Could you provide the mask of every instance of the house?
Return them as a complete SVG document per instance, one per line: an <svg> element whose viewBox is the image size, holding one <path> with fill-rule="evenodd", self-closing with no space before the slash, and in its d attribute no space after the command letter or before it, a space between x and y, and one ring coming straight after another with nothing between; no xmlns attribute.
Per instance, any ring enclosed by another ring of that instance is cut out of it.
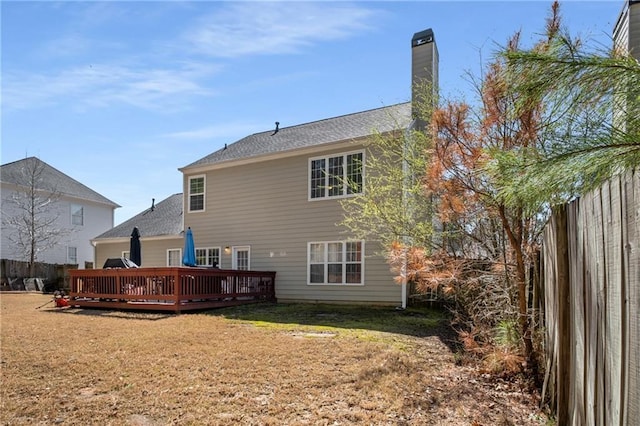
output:
<svg viewBox="0 0 640 426"><path fill-rule="evenodd" d="M115 210L119 205L39 159L35 157L30 157L0 166L0 181L2 208L1 255L2 259L29 261L29 256L16 241L21 234L15 220L25 215L23 209L29 206L28 197L33 195L40 206L35 206L36 216L32 223L43 225L45 230L39 238L41 242L36 247L43 250L36 256L36 261L57 264L77 264L80 269L93 267L94 261L94 250L90 243L92 237L113 227Z"/></svg>
<svg viewBox="0 0 640 426"><path fill-rule="evenodd" d="M406 304L406 289L395 284L384 257L378 254L381 248L376 241L353 240L339 224L344 214L339 200L367 191L367 142L374 131L385 133L407 129L414 123L411 102L390 106L288 127L280 127L248 136L182 168L184 194L184 226L193 230L197 248L219 254L220 267L225 268L277 271L276 296L279 301L300 301L346 303ZM437 86L438 54L434 39L433 31L429 29L415 34L412 39L412 85L426 79Z"/></svg>
<svg viewBox="0 0 640 426"><path fill-rule="evenodd" d="M95 248L96 267L101 268L107 259L123 257L129 258L130 238L134 227L137 227L140 234L142 256L141 267L182 266L182 248L184 243L183 222L183 193L174 194L157 204L153 200L150 207L137 215L92 239L91 243Z"/></svg>
<svg viewBox="0 0 640 426"><path fill-rule="evenodd" d="M385 259L378 254L381 248L376 241L353 240L338 224L344 219L340 199L356 196L366 190L367 142L374 132L387 133L406 129L414 123L411 102L389 106L287 127L279 127L245 137L182 168L184 194L176 194L94 239L97 266L112 257L127 257L131 232L136 225L141 233L142 266L178 266L181 259L184 231L189 226L193 231L198 265L243 270L276 271L276 298L281 301L368 303L395 305L406 303L406 289L395 284ZM415 34L412 40L412 85L427 80L437 85L438 55L434 40L433 31L429 29ZM340 185L347 178L351 184Z"/></svg>
<svg viewBox="0 0 640 426"><path fill-rule="evenodd" d="M640 60L640 0L625 0L623 6L613 30L613 38L615 45L631 53L634 58Z"/></svg>

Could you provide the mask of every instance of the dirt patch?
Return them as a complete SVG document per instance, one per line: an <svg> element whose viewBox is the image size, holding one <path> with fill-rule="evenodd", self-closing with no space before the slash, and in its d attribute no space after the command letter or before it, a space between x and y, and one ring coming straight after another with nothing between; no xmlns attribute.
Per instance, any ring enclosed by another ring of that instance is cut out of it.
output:
<svg viewBox="0 0 640 426"><path fill-rule="evenodd" d="M1 296L2 374L0 423L13 425L60 424L164 425L168 424L325 425L375 424L380 425L544 425L548 421L537 409L537 398L514 383L494 382L477 374L473 368L458 366L441 330L425 330L419 335L348 326L339 311L318 326L283 319L277 327L267 321L252 323L240 319L242 310L173 315L76 310L59 310L50 306L37 310L50 296L29 294ZM380 317L381 324L389 324L397 319ZM332 320L342 326L333 328L329 325Z"/></svg>

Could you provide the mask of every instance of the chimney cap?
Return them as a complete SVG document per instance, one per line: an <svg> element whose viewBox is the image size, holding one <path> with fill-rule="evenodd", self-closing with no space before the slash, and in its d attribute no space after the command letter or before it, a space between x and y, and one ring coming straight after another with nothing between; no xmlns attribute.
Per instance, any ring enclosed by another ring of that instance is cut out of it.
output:
<svg viewBox="0 0 640 426"><path fill-rule="evenodd" d="M425 44L430 43L434 41L434 31L430 28L425 30L415 33L412 39L412 47L416 47Z"/></svg>

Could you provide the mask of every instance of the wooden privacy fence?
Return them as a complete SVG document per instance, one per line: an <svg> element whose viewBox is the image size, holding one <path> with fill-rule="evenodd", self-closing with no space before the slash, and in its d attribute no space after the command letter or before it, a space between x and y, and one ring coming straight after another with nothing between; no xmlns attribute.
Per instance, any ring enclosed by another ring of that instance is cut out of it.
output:
<svg viewBox="0 0 640 426"><path fill-rule="evenodd" d="M544 233L543 256L543 270L546 296L545 318L547 374L543 391L549 398L556 413L559 425L637 425L640 419L640 171L635 169L615 178L600 188L567 205L556 210Z"/></svg>
<svg viewBox="0 0 640 426"><path fill-rule="evenodd" d="M0 259L0 290L17 290L22 291L27 290L38 291L43 290L38 288L29 288L24 278L39 278L43 280L48 291L53 291L59 288L64 288L68 289L68 278L69 270L73 269L77 269L78 265L62 264L49 264L40 262L36 262L34 276L30 276L29 262L5 259Z"/></svg>
<svg viewBox="0 0 640 426"><path fill-rule="evenodd" d="M132 268L80 270L71 271L70 305L81 307L93 307L119 309L156 310L177 312L250 303L275 300L275 272L228 270L209 268L164 267L162 268Z"/></svg>

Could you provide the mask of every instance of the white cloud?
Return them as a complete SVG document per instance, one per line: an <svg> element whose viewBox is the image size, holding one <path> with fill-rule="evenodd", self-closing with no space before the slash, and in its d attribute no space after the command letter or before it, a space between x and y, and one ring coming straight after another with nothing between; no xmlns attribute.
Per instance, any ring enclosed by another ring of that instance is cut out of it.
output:
<svg viewBox="0 0 640 426"><path fill-rule="evenodd" d="M195 52L221 57L231 57L245 55L290 53L320 41L342 39L370 29L373 25L372 21L379 12L359 5L337 2L255 2L221 3L213 2L211 7L214 12L200 15L181 41L167 37L153 40L134 52L121 40L101 39L82 30L88 27L101 27L116 19L134 19L125 12L142 13L143 8L116 7L110 4L98 4L88 7L68 9L78 20L67 32L36 47L34 53L41 58L61 60L54 69L30 65L28 69L19 68L18 61L4 67L2 83L2 102L5 111L60 106L83 111L87 109L126 105L149 110L176 111L191 106L192 99L217 95L209 78L219 72L222 65L195 62L189 55ZM168 13L166 8L152 9L159 14ZM97 53L102 56L100 62L90 58ZM62 67L71 60L76 64ZM109 55L117 59L110 62ZM195 3L199 9L203 3Z"/></svg>
<svg viewBox="0 0 640 426"><path fill-rule="evenodd" d="M207 126L200 128L164 134L160 137L175 139L188 140L210 140L216 138L238 138L260 131L266 130L266 128L257 123L237 122L232 122L223 124L211 126Z"/></svg>
<svg viewBox="0 0 640 426"><path fill-rule="evenodd" d="M358 4L353 5L337 2L308 3L304 2L239 2L235 3L225 3L223 8L214 13L201 18L194 29L188 32L185 37L195 50L216 57L234 57L255 54L272 54L295 53L301 48L322 40L334 40L348 37L357 32L364 31L371 27L371 21L377 13L375 10L366 8Z"/></svg>
<svg viewBox="0 0 640 426"><path fill-rule="evenodd" d="M86 53L91 47L91 41L84 37L78 34L68 34L61 37L48 40L38 49L39 54L47 58L60 57L71 57L80 55Z"/></svg>
<svg viewBox="0 0 640 426"><path fill-rule="evenodd" d="M9 110L64 104L74 105L78 109L89 107L104 107L113 104L123 104L148 109L175 109L186 96L212 96L214 92L199 83L201 79L216 72L219 67L189 63L183 63L177 68L155 68L147 69L143 67L102 64L95 64L65 69L51 74L6 72L3 76L3 107Z"/></svg>

